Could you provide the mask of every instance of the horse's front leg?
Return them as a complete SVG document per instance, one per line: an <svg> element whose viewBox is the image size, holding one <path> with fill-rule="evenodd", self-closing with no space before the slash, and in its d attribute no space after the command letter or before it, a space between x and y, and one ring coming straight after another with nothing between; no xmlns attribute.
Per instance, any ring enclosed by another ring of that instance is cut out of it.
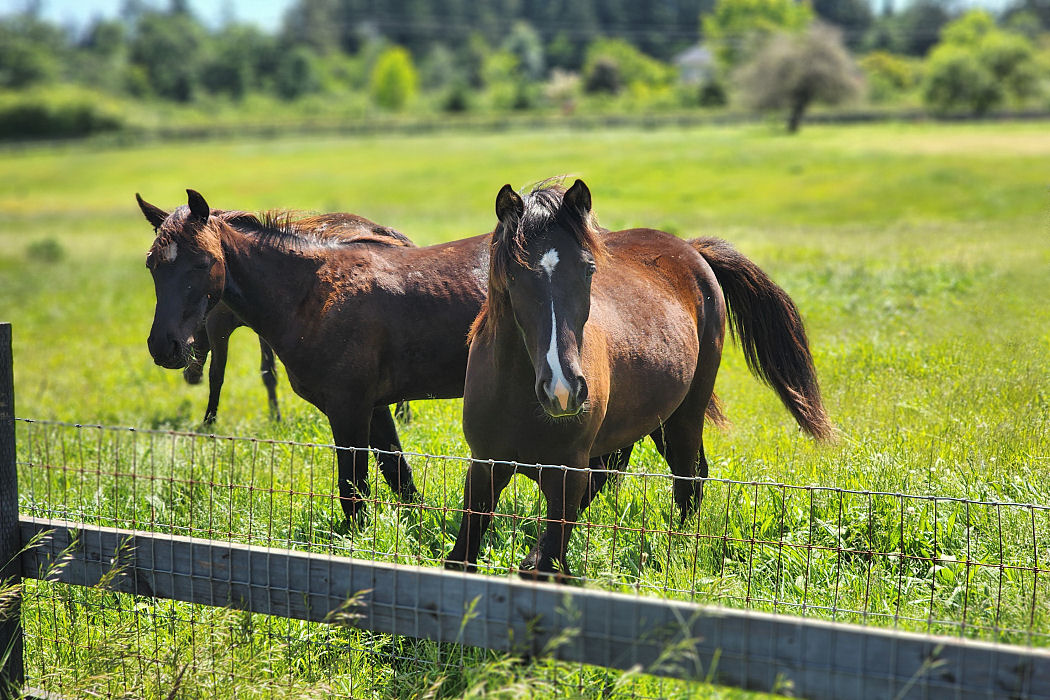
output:
<svg viewBox="0 0 1050 700"><path fill-rule="evenodd" d="M540 489L547 501L546 527L534 547L521 564L521 575L525 578L549 578L552 574L560 580L572 575L566 558L569 538L579 515L581 503L588 488L589 474L586 469L569 469L558 467L542 467L539 476ZM578 460L570 460L569 464L586 465L589 459L583 454Z"/></svg>
<svg viewBox="0 0 1050 700"><path fill-rule="evenodd" d="M502 492L510 481L513 471L509 465L472 461L465 480L463 501L464 511L455 545L446 559L446 568L466 570L472 572L476 571L476 562L479 554L481 540L492 519L492 514Z"/></svg>
<svg viewBox="0 0 1050 700"><path fill-rule="evenodd" d="M207 323L207 331L208 341L211 347L211 360L208 373L209 383L209 398L203 423L209 425L215 422L226 370L230 334L236 326L230 327L215 321L210 316Z"/></svg>
<svg viewBox="0 0 1050 700"><path fill-rule="evenodd" d="M371 418L369 445L378 450L376 454L378 466L384 478L391 489L404 502L414 502L418 496L409 463L401 453L402 448L389 406L381 405L374 408Z"/></svg>
<svg viewBox="0 0 1050 700"><path fill-rule="evenodd" d="M191 346L192 351L190 360L183 372L184 380L189 384L194 385L199 384L202 378L205 364L210 350L210 345L206 328L206 323L201 323L194 334Z"/></svg>
<svg viewBox="0 0 1050 700"><path fill-rule="evenodd" d="M328 416L336 446L340 448L355 448L337 450L338 472L338 488L340 503L348 524L352 527L362 519L370 492L368 480L369 432L371 413L370 409L366 409Z"/></svg>

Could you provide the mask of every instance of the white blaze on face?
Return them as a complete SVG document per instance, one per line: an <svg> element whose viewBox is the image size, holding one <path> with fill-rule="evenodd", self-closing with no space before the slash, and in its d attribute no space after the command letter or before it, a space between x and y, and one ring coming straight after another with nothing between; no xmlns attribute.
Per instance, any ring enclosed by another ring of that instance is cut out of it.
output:
<svg viewBox="0 0 1050 700"><path fill-rule="evenodd" d="M552 390L560 409L564 411L568 404L569 388L562 369L557 350L557 329L554 302L552 293L551 306L551 319L552 325L549 349L546 355L546 359L552 373ZM548 279L552 281L553 273L559 261L558 252L552 248L543 255L539 263L541 268L546 272Z"/></svg>
<svg viewBox="0 0 1050 700"><path fill-rule="evenodd" d="M174 262L177 256L177 243L173 241L167 245L161 248L160 251L162 261L169 263Z"/></svg>

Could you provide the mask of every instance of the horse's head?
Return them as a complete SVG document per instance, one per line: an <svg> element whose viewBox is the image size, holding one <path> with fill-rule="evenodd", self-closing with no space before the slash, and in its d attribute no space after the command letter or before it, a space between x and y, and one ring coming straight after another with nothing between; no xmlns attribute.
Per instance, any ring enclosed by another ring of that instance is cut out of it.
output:
<svg viewBox="0 0 1050 700"><path fill-rule="evenodd" d="M590 192L582 181L577 180L567 192L560 187L543 187L527 195L523 201L508 184L502 188L496 199L496 211L499 223L494 233L492 276L497 287L502 287L535 369L535 392L540 404L551 417L560 418L578 415L584 408L588 393L587 383L581 367L583 332L590 310L591 279L602 249L592 217Z"/></svg>
<svg viewBox="0 0 1050 700"><path fill-rule="evenodd" d="M178 207L170 214L146 202L136 193L136 198L145 217L154 228L157 235L147 255L146 264L153 277L157 299L154 319L148 340L148 348L157 365L172 369L185 368L192 356L191 344L206 315L221 297L225 283L225 266L221 247L216 231L208 225L212 212L203 197L193 190L187 190L189 205Z"/></svg>

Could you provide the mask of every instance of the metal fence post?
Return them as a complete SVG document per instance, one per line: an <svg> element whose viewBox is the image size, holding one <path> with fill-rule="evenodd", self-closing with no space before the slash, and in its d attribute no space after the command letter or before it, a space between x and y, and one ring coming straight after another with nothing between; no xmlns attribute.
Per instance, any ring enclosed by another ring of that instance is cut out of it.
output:
<svg viewBox="0 0 1050 700"><path fill-rule="evenodd" d="M15 450L12 333L10 323L0 323L0 583L4 589L21 586L21 569L19 553L22 545L19 524L17 478ZM23 634L20 617L21 596L16 587L15 594L0 599L0 663L0 700L21 696L24 679L23 652Z"/></svg>

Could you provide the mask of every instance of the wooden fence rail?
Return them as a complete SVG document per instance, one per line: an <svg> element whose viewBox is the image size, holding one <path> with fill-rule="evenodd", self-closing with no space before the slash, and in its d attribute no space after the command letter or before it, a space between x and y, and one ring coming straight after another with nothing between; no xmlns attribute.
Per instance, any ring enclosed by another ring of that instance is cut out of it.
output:
<svg viewBox="0 0 1050 700"><path fill-rule="evenodd" d="M750 611L708 607L663 599L421 567L46 519L18 518L10 337L10 325L0 323L0 566L9 584L24 577L305 620L345 624L377 632L624 669L637 668L657 675L765 690L789 686L797 696L816 698L1003 698L1050 699L1050 651ZM19 695L23 686L22 632L16 613L0 621L0 700Z"/></svg>
<svg viewBox="0 0 1050 700"><path fill-rule="evenodd" d="M48 535L22 557L23 576L149 596L313 621L342 623L373 631L603 666L615 669L639 668L653 674L768 691L786 684L798 696L816 698L900 697L1003 698L1050 698L1050 652L949 637L939 637L751 611L707 607L647 597L414 566L41 519L21 519L21 540Z"/></svg>

